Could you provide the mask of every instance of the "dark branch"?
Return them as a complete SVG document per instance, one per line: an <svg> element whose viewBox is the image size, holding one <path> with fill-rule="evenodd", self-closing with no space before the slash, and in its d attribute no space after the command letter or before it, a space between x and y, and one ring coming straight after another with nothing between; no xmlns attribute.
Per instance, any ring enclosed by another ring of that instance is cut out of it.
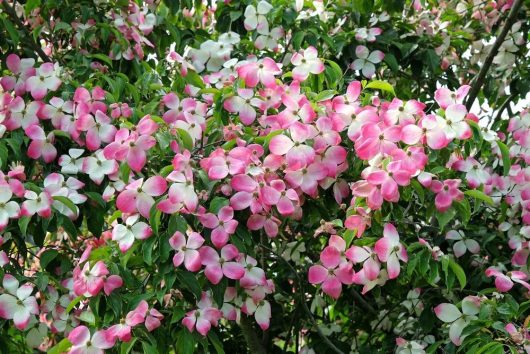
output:
<svg viewBox="0 0 530 354"><path fill-rule="evenodd" d="M51 62L51 59L45 54L40 45L33 40L33 37L27 28L23 23L16 13L14 9L6 1L2 2L2 6L7 14L20 30L24 31L26 41L29 45L38 55L44 62Z"/></svg>
<svg viewBox="0 0 530 354"><path fill-rule="evenodd" d="M523 0L515 0L508 16L501 31L497 37L481 68L477 77L475 77L474 82L471 88L466 104L467 109L470 110L484 82L487 73L492 63L494 58L497 54L500 47L503 43L506 36L510 30L513 24L522 5Z"/></svg>

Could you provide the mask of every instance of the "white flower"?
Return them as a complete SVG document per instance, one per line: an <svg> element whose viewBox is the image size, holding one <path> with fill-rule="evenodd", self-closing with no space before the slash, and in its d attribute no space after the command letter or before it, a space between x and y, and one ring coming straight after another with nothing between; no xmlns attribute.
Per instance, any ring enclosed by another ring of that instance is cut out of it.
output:
<svg viewBox="0 0 530 354"><path fill-rule="evenodd" d="M378 64L382 61L384 57L384 53L378 50L374 51L370 53L367 47L361 45L356 47L356 55L358 58L352 63L351 68L354 70L360 70L366 78L372 78L375 73L376 68L374 64Z"/></svg>

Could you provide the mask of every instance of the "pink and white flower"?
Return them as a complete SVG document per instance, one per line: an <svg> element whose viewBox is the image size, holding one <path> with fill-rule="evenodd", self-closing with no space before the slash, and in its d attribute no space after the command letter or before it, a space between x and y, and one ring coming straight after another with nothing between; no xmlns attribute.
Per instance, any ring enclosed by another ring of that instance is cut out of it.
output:
<svg viewBox="0 0 530 354"><path fill-rule="evenodd" d="M295 80L302 81L306 80L310 73L315 75L319 74L324 71L325 68L323 63L318 57L318 53L316 48L311 46L301 52L298 52L293 55L291 59L291 63L296 67L293 70L293 79Z"/></svg>
<svg viewBox="0 0 530 354"><path fill-rule="evenodd" d="M383 238L380 238L376 243L374 247L375 252L381 262L386 262L388 275L389 279L394 279L398 277L400 273L400 265L399 261L406 262L408 261L408 257L406 249L400 242L399 235L394 225L387 223L384 227Z"/></svg>
<svg viewBox="0 0 530 354"><path fill-rule="evenodd" d="M12 319L16 328L23 331L28 325L32 315L39 315L39 308L35 297L31 295L33 291L33 286L29 282L19 287L19 281L13 276L9 274L5 274L3 280L3 287L7 293L0 295L0 318L8 319Z"/></svg>
<svg viewBox="0 0 530 354"><path fill-rule="evenodd" d="M137 214L128 217L125 222L125 224L118 224L113 228L112 233L112 239L118 243L119 247L122 252L126 252L133 244L135 239L142 240L149 238L152 234L152 230L150 226L144 222L139 220L139 215Z"/></svg>
<svg viewBox="0 0 530 354"><path fill-rule="evenodd" d="M201 248L205 240L199 233L191 231L187 232L188 236L188 240L180 231L176 231L170 239L169 242L171 248L177 251L173 258L173 263L175 267L180 266L183 262L186 269L192 272L198 271L201 267L201 258L200 254Z"/></svg>

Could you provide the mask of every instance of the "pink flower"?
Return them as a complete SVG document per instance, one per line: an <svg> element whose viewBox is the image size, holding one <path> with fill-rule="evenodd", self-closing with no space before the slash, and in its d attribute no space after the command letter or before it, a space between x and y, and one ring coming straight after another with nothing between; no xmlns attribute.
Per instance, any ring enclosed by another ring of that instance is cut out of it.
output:
<svg viewBox="0 0 530 354"><path fill-rule="evenodd" d="M144 322L147 314L148 308L148 304L145 300L141 300L135 309L127 313L126 318L120 323L112 326L107 330L108 335L115 339L117 338L125 342L129 342L132 337L131 332L132 328Z"/></svg>
<svg viewBox="0 0 530 354"><path fill-rule="evenodd" d="M139 218L139 215L134 215L128 217L125 222L125 225L119 224L114 227L112 231L112 239L118 243L119 247L122 252L126 252L132 245L135 239L141 240L149 238L152 234L152 230L150 226L144 222L138 222Z"/></svg>
<svg viewBox="0 0 530 354"><path fill-rule="evenodd" d="M464 328L472 321L477 319L477 315L480 310L480 299L475 296L468 296L462 300L462 313L455 305L448 303L443 303L435 307L434 311L437 317L442 321L446 323L450 323L449 330L449 336L452 342L456 345L460 345L463 338L461 334Z"/></svg>
<svg viewBox="0 0 530 354"><path fill-rule="evenodd" d="M167 183L163 177L159 176L153 176L144 181L142 178L132 182L126 186L125 190L120 193L117 198L116 203L117 208L126 213L133 213L137 211L146 218L150 218L150 210L155 202L153 198L164 194L167 189Z"/></svg>
<svg viewBox="0 0 530 354"><path fill-rule="evenodd" d="M105 176L110 175L114 173L118 170L119 166L117 162L113 159L109 160L105 158L103 150L99 150L91 156L89 156L83 159L82 168L83 173L87 173L92 181L99 185L103 180Z"/></svg>
<svg viewBox="0 0 530 354"><path fill-rule="evenodd" d="M290 129L292 140L288 137L284 135L277 135L272 138L269 145L269 150L274 154L280 156L285 155L290 169L294 170L302 168L312 163L316 154L311 146L304 144L305 141L312 138L316 135L316 132L312 126L306 125L299 122L295 122Z"/></svg>
<svg viewBox="0 0 530 354"><path fill-rule="evenodd" d="M0 317L6 319L13 319L15 327L20 330L25 330L29 323L32 315L39 315L39 308L35 296L30 296L33 291L33 287L31 284L27 283L19 287L19 282L15 277L9 274L5 274L3 280L3 287L7 292L1 295L0 296Z"/></svg>
<svg viewBox="0 0 530 354"><path fill-rule="evenodd" d="M183 173L178 171L173 171L165 178L170 182L172 182L168 194L169 198L172 203L183 203L189 211L193 211L197 208L198 202L198 196L194 188L193 179L193 172L187 172Z"/></svg>
<svg viewBox="0 0 530 354"><path fill-rule="evenodd" d="M454 200L461 201L464 197L463 192L458 189L461 182L461 179L449 179L442 182L440 181L432 181L430 188L436 194L435 201L435 205L438 211L444 212L450 208Z"/></svg>
<svg viewBox="0 0 530 354"><path fill-rule="evenodd" d="M463 85L455 92L450 91L448 88L444 87L437 89L435 93L435 99L436 101L442 109L446 109L449 106L455 104L462 104L469 91L471 87L468 85Z"/></svg>
<svg viewBox="0 0 530 354"><path fill-rule="evenodd" d="M399 276L400 272L400 266L399 261L408 262L408 257L406 249L399 241L399 235L394 225L387 223L384 228L383 238L380 238L376 243L374 249L378 257L381 262L386 262L389 279L393 279Z"/></svg>
<svg viewBox="0 0 530 354"><path fill-rule="evenodd" d="M510 290L516 282L524 286L528 290L530 291L530 284L527 283L528 277L524 272L520 271L511 271L505 274L504 275L501 271L494 267L490 267L485 271L486 276L491 277L491 276L495 277L495 285L498 290L502 292L506 292Z"/></svg>
<svg viewBox="0 0 530 354"><path fill-rule="evenodd" d="M378 278L381 268L380 264L377 258L377 254L368 246L361 247L357 246L352 246L345 252L345 256L354 264L363 263L362 271L364 272L363 276L365 276L369 281L375 280ZM356 281L356 276L358 277L359 272L354 275L354 281Z"/></svg>
<svg viewBox="0 0 530 354"><path fill-rule="evenodd" d="M201 267L201 258L199 252L204 242L204 238L197 232L188 232L188 237L187 241L185 237L180 231L176 231L170 239L169 241L171 248L177 251L173 259L174 266L177 267L184 263L186 269L192 272L198 271Z"/></svg>
<svg viewBox="0 0 530 354"><path fill-rule="evenodd" d="M385 127L374 123L366 123L361 129L361 137L355 141L355 150L360 159L369 160L376 156L379 153L389 154L396 148L396 144L401 138L400 128L396 126Z"/></svg>
<svg viewBox="0 0 530 354"><path fill-rule="evenodd" d="M11 188L8 184L0 184L0 231L4 230L7 225L8 225L9 219L18 218L20 210L18 203L14 201L10 201L13 195Z"/></svg>
<svg viewBox="0 0 530 354"><path fill-rule="evenodd" d="M55 68L53 63L43 63L37 70L35 76L29 77L26 81L26 90L30 91L34 99L38 100L42 100L46 95L50 91L56 91L61 84L61 80L56 76L57 72L58 64Z"/></svg>
<svg viewBox="0 0 530 354"><path fill-rule="evenodd" d="M246 125L249 125L253 123L256 117L256 112L253 106L257 106L260 104L261 100L254 98L254 90L250 89L244 89L241 88L237 89L238 95L230 97L224 101L223 106L226 110L232 113L238 113L241 122Z"/></svg>
<svg viewBox="0 0 530 354"><path fill-rule="evenodd" d="M366 178L367 182L374 185L381 186L381 194L385 200L393 202L399 200L399 190L398 186L405 186L409 184L411 176L409 172L402 169L399 163L391 162L387 166L387 171L383 170L375 170L368 173Z"/></svg>
<svg viewBox="0 0 530 354"><path fill-rule="evenodd" d="M206 336L210 329L212 325L217 326L218 322L222 316L222 312L218 309L213 307L212 301L207 293L203 291L201 299L198 304L198 308L187 313L185 318L182 320L182 324L191 332L193 332L194 327L201 335Z"/></svg>
<svg viewBox="0 0 530 354"><path fill-rule="evenodd" d="M295 67L293 70L293 79L295 80L302 81L306 80L310 73L315 75L319 74L324 71L324 65L322 61L318 58L318 53L316 48L311 46L306 49L300 52L295 53L291 58L291 62Z"/></svg>
<svg viewBox="0 0 530 354"><path fill-rule="evenodd" d="M82 114L76 122L76 127L78 130L86 132L86 145L89 150L94 151L100 148L102 142L107 144L113 140L116 133L116 128L111 124L111 118L99 110L95 113L95 117L90 114Z"/></svg>
<svg viewBox="0 0 530 354"><path fill-rule="evenodd" d="M111 349L115 344L115 338L109 334L109 330L102 330L96 331L91 337L89 329L85 326L78 326L69 333L68 340L72 343L72 347L68 352L68 354L84 354L88 353L93 354L103 354L105 349Z"/></svg>
<svg viewBox="0 0 530 354"><path fill-rule="evenodd" d="M22 203L21 212L21 216L31 216L37 214L43 218L47 218L51 216L51 209L52 199L50 195L45 191L38 194L33 191L27 190L23 196L27 199Z"/></svg>
<svg viewBox="0 0 530 354"><path fill-rule="evenodd" d="M205 267L204 274L212 284L218 284L224 276L230 279L237 280L242 278L245 274L245 270L243 266L234 260L237 260L239 256L239 251L235 246L228 244L223 247L220 252L220 257L216 250L207 246L200 249L200 259Z"/></svg>
<svg viewBox="0 0 530 354"><path fill-rule="evenodd" d="M281 70L273 59L267 57L256 62L251 62L243 65L237 68L237 72L239 76L243 79L248 87L254 87L260 82L266 87L272 87L276 85L275 78L274 76L281 74Z"/></svg>
<svg viewBox="0 0 530 354"><path fill-rule="evenodd" d="M340 295L342 290L342 284L352 284L353 280L353 273L352 264L344 260L341 255L341 251L344 252L345 242L340 237L336 236L330 240L330 245L328 246L321 252L320 257L321 265L314 265L309 268L308 279L311 284L322 284L322 291L337 300Z"/></svg>
<svg viewBox="0 0 530 354"><path fill-rule="evenodd" d="M269 327L270 323L270 319L272 316L270 303L266 300L263 299L255 300L251 297L247 297L244 305L246 313L250 314L250 315L254 314L255 319L258 324L263 331L266 331Z"/></svg>
<svg viewBox="0 0 530 354"><path fill-rule="evenodd" d="M32 140L28 148L27 155L33 159L37 159L42 156L45 163L49 163L55 160L57 155L57 151L53 144L55 139L53 132L50 132L46 137L44 130L40 126L36 125L32 125L25 129L26 135Z"/></svg>
<svg viewBox="0 0 530 354"><path fill-rule="evenodd" d="M474 254L479 253L480 249L478 242L473 239L466 238L463 231L450 230L446 235L446 240L453 240L458 241L453 244L453 250L456 257L460 257L465 254L467 250Z"/></svg>
<svg viewBox="0 0 530 354"><path fill-rule="evenodd" d="M225 206L220 209L217 216L212 213L208 213L203 215L199 217L202 224L207 228L212 229L211 236L211 240L215 247L220 248L224 246L228 241L230 235L234 233L236 228L238 224L238 221L233 219L234 215L233 209L229 206Z"/></svg>
<svg viewBox="0 0 530 354"><path fill-rule="evenodd" d="M82 295L88 297L96 296L103 288L105 284L105 276L109 274L107 267L103 261L98 261L91 269L89 262L85 263L82 269L77 266L74 270L74 284L73 288L76 295L78 296Z"/></svg>
<svg viewBox="0 0 530 354"><path fill-rule="evenodd" d="M163 314L162 314L157 310L153 307L149 312L146 317L145 322L146 329L150 332L161 326L161 322L164 318Z"/></svg>
<svg viewBox="0 0 530 354"><path fill-rule="evenodd" d="M370 53L367 47L361 45L357 46L355 51L358 58L351 65L352 70L360 70L365 77L369 79L373 77L375 73L376 69L374 64L378 64L382 61L384 57L384 53L378 50L374 51Z"/></svg>
<svg viewBox="0 0 530 354"><path fill-rule="evenodd" d="M363 207L358 207L354 210L356 210L357 214L351 215L347 217L344 223L345 227L351 230L356 230L356 237L361 237L365 230L367 226L371 226L371 220L370 215Z"/></svg>
<svg viewBox="0 0 530 354"><path fill-rule="evenodd" d="M8 68L14 76L4 76L0 78L0 84L6 92L14 89L16 96L22 96L26 91L26 80L30 77L36 75L36 70L34 67L35 63L35 59L31 58L21 58L15 54L9 54L6 59L5 62Z"/></svg>
<svg viewBox="0 0 530 354"><path fill-rule="evenodd" d="M321 163L315 162L306 167L300 169L286 170L285 180L294 188L300 188L303 192L315 198L318 193L318 182L324 179L328 174L326 167Z"/></svg>

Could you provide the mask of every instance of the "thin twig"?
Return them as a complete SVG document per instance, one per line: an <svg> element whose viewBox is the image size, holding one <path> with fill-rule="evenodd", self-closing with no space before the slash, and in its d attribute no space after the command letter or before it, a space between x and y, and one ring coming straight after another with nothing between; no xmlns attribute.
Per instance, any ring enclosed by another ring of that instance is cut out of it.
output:
<svg viewBox="0 0 530 354"><path fill-rule="evenodd" d="M328 347L334 352L338 354L346 354L335 346L330 340L322 331L318 325L304 298L303 282L301 280L297 272L294 268L289 262L279 255L273 250L266 246L261 243L261 246L270 252L278 259L282 260L291 270L294 274L296 278L300 291L300 302L302 307L309 317L310 321L316 329L318 334Z"/></svg>
<svg viewBox="0 0 530 354"><path fill-rule="evenodd" d="M27 28L23 23L16 13L14 9L5 1L1 3L3 7L8 16L13 20L19 29L25 33L25 38L28 43L44 62L51 62L51 59L45 54L40 45L33 40L33 37Z"/></svg>
<svg viewBox="0 0 530 354"><path fill-rule="evenodd" d="M500 33L497 37L486 58L483 65L480 70L478 75L475 79L472 87L469 94L466 104L467 109L470 110L484 82L487 73L492 63L494 58L497 54L499 49L503 43L506 36L510 30L513 24L522 5L523 0L515 0L508 16Z"/></svg>

